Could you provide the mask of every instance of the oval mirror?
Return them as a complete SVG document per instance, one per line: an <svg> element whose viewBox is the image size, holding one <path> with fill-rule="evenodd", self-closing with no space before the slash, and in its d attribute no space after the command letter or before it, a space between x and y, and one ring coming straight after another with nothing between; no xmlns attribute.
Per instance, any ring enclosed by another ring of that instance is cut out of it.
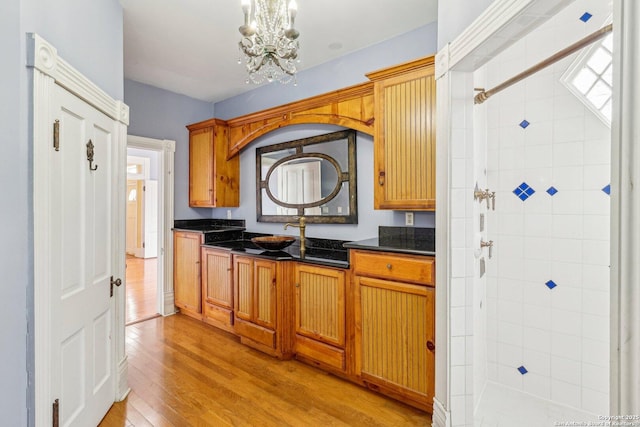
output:
<svg viewBox="0 0 640 427"><path fill-rule="evenodd" d="M356 132L351 129L337 132L256 148L256 174L257 220L261 222L291 222L304 215L309 223L334 223L353 224L357 223L356 168Z"/></svg>
<svg viewBox="0 0 640 427"><path fill-rule="evenodd" d="M333 198L341 189L341 180L342 172L337 162L329 156L319 153L302 153L282 158L270 168L266 176L267 185L266 190L268 197L280 206L292 208L292 207L315 208L324 204Z"/></svg>

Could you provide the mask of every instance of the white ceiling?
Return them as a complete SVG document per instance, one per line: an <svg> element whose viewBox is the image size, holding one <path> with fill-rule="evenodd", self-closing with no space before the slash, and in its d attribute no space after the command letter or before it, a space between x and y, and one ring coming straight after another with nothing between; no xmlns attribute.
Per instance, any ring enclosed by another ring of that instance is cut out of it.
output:
<svg viewBox="0 0 640 427"><path fill-rule="evenodd" d="M246 77L243 65L238 65L238 43L240 36L238 29L243 19L239 0L120 0L124 10L124 74L126 78L206 101L216 102L255 88L245 83ZM437 0L298 0L297 28L300 32L300 71L404 33L437 20Z"/></svg>

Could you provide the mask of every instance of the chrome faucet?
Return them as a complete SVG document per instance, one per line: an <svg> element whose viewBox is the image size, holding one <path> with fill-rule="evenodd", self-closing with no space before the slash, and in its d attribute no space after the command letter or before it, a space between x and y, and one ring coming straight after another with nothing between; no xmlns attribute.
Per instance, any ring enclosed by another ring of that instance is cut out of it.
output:
<svg viewBox="0 0 640 427"><path fill-rule="evenodd" d="M300 257L303 258L305 257L306 248L305 247L305 239L306 217L301 216L298 224L292 223L286 223L284 226L285 231L288 227L288 226L297 227L300 229Z"/></svg>

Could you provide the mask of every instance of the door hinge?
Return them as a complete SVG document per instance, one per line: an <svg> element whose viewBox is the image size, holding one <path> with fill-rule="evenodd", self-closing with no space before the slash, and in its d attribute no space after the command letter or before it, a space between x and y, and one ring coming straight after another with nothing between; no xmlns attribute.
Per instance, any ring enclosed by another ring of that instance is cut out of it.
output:
<svg viewBox="0 0 640 427"><path fill-rule="evenodd" d="M53 146L55 150L55 151L59 151L59 127L60 123L58 119L56 119L53 124Z"/></svg>
<svg viewBox="0 0 640 427"><path fill-rule="evenodd" d="M142 247L144 250L145 246L145 242L142 243Z"/></svg>
<svg viewBox="0 0 640 427"><path fill-rule="evenodd" d="M52 415L52 426L55 427L59 427L59 399L57 399L53 402Z"/></svg>
<svg viewBox="0 0 640 427"><path fill-rule="evenodd" d="M143 186L143 191L146 191L146 186Z"/></svg>

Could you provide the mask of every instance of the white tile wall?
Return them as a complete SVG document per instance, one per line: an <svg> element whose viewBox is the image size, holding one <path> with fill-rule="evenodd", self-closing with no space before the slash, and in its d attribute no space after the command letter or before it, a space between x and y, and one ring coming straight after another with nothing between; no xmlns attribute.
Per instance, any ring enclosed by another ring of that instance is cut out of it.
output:
<svg viewBox="0 0 640 427"><path fill-rule="evenodd" d="M497 193L497 210L487 212L488 238L495 241L494 258L488 263L483 310L474 304L476 314L473 319L482 321L487 328L475 327L474 346L483 350L484 359L476 357L474 363L482 363L486 376L476 375L476 381L488 380L525 393L518 403L520 413L546 401L550 408L556 408L551 402L595 414L606 414L608 409L609 329L609 196L601 190L610 183L610 130L558 81L577 54L494 96L481 107L487 123L473 123L484 132L479 140L476 131L475 156L481 156L479 149L486 151L486 186ZM476 73L475 86L492 87L599 28L610 12L610 2L577 0L533 33L515 44ZM500 409L486 410L493 404L483 397L475 418L477 426L514 425L546 425L539 420L570 421L581 412L550 409L523 421L521 417L508 415L507 394L496 393L503 401ZM461 218L480 211L478 207L462 206L468 196L453 192L453 204ZM512 191L524 181L536 191L526 201L520 200ZM451 180L462 188L470 182L461 176ZM586 24L578 19L587 10L594 16ZM550 290L544 283L552 279L557 286ZM558 191L552 196L546 192L551 185ZM524 129L518 125L525 119L531 124ZM460 156L472 154L468 147L466 152L455 150ZM517 369L522 365L529 371L523 375ZM456 120L465 121L469 117L460 115ZM463 301L463 296L454 295L456 301ZM476 383L476 391L486 388ZM462 390L461 379L456 388ZM463 345L457 340L456 349Z"/></svg>
<svg viewBox="0 0 640 427"><path fill-rule="evenodd" d="M473 82L469 73L451 73L453 91L452 112L451 152L452 158L450 173L450 216L451 220L449 229L451 257L451 288L450 301L451 349L450 394L451 398L450 405L452 427L471 425L473 420L475 374L479 376L477 381L483 382L487 375L486 351L482 348L475 349L474 339L478 336L484 337L485 326L478 330L473 306L485 299L478 294L478 290L484 293L485 286L477 287L475 281L476 272L478 268L477 261L474 256L474 205L472 196L474 184L474 164L476 160L474 156L473 119ZM475 369L476 358L484 359L480 369Z"/></svg>

